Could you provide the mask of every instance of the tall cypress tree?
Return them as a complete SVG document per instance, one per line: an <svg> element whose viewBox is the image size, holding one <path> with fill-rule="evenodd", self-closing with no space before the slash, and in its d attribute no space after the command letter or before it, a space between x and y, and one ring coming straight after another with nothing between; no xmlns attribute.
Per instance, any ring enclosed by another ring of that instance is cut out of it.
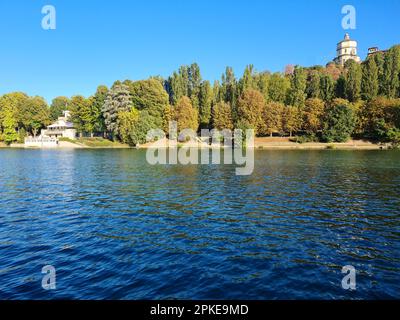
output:
<svg viewBox="0 0 400 320"><path fill-rule="evenodd" d="M322 100L326 101L330 101L334 96L335 92L335 83L331 75L329 74L325 74L320 76L320 95Z"/></svg>
<svg viewBox="0 0 400 320"><path fill-rule="evenodd" d="M361 65L356 62L352 60L348 60L345 65L346 69L347 69L345 75L345 93L346 97L350 102L354 102L358 100L359 100L361 92L361 86L362 74Z"/></svg>
<svg viewBox="0 0 400 320"><path fill-rule="evenodd" d="M394 98L400 96L400 78L399 80L400 74L400 46L394 46L386 52L384 59L383 75L384 91L383 93L389 98Z"/></svg>
<svg viewBox="0 0 400 320"><path fill-rule="evenodd" d="M306 91L308 99L309 98L320 98L321 94L320 93L320 75L318 71L316 70L311 70L309 73L307 81L307 87Z"/></svg>
<svg viewBox="0 0 400 320"><path fill-rule="evenodd" d="M200 88L199 97L199 120L200 128L208 128L210 123L211 113L211 108L213 97L213 91L212 89L209 81L205 81L201 84Z"/></svg>
<svg viewBox="0 0 400 320"><path fill-rule="evenodd" d="M304 103L306 99L306 95L305 90L306 92L307 82L306 73L303 67L296 66L294 71L292 75L291 76L291 88L289 91L287 100L287 104L290 105L300 107L300 108L304 106Z"/></svg>
<svg viewBox="0 0 400 320"><path fill-rule="evenodd" d="M362 99L369 101L375 98L378 94L379 87L378 72L378 68L376 64L374 57L367 59L362 65L362 72L361 91L361 95Z"/></svg>

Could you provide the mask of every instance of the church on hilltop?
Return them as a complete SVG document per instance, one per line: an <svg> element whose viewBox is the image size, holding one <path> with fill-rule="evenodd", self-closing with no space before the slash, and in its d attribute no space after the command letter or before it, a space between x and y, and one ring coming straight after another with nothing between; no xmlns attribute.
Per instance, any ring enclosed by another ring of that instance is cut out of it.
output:
<svg viewBox="0 0 400 320"><path fill-rule="evenodd" d="M360 58L357 54L357 41L350 39L350 37L348 33L346 33L344 39L337 44L336 55L336 59L335 57L334 62L343 66L347 60L353 60L359 63L362 62Z"/></svg>
<svg viewBox="0 0 400 320"><path fill-rule="evenodd" d="M347 60L355 60L358 64L362 62L357 52L357 41L350 39L350 35L346 32L344 39L337 44L336 56L333 60L335 63L343 66ZM377 47L372 47L368 49L368 57L378 54L384 55L388 50L381 50Z"/></svg>

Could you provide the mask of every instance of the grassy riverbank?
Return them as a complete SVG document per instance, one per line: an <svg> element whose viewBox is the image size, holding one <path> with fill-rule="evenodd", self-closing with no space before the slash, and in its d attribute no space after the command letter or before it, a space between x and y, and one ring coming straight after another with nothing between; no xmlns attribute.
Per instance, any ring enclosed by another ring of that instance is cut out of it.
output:
<svg viewBox="0 0 400 320"><path fill-rule="evenodd" d="M73 140L64 138L59 141L63 141L73 143L80 146L88 148L130 148L130 146L119 142L113 141L99 137L95 137L91 138L78 138L77 140Z"/></svg>

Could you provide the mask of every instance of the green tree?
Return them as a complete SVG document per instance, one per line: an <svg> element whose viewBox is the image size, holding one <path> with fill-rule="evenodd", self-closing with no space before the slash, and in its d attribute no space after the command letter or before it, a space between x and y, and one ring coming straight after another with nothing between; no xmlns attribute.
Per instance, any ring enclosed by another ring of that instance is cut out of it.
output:
<svg viewBox="0 0 400 320"><path fill-rule="evenodd" d="M70 99L64 96L60 96L53 99L50 108L50 119L51 121L55 121L60 117L63 115L63 111L65 111L69 110Z"/></svg>
<svg viewBox="0 0 400 320"><path fill-rule="evenodd" d="M345 94L347 99L351 102L355 102L360 99L361 89L362 74L361 65L353 60L348 60L345 64L346 71L345 76Z"/></svg>
<svg viewBox="0 0 400 320"><path fill-rule="evenodd" d="M320 98L321 95L320 90L321 78L320 73L316 70L310 70L308 74L306 90L307 96L309 98Z"/></svg>
<svg viewBox="0 0 400 320"><path fill-rule="evenodd" d="M235 110L236 103L237 97L237 82L232 68L230 67L226 67L225 73L222 75L222 79L220 91L221 96L223 101L224 101L230 104L233 110Z"/></svg>
<svg viewBox="0 0 400 320"><path fill-rule="evenodd" d="M340 75L335 85L335 97L345 99L346 97L346 80L344 76L342 75Z"/></svg>
<svg viewBox="0 0 400 320"><path fill-rule="evenodd" d="M199 110L199 97L200 89L202 81L200 70L200 68L197 63L194 63L189 66L188 71L189 78L188 91L188 95L190 98L192 102L193 107L194 107Z"/></svg>
<svg viewBox="0 0 400 320"><path fill-rule="evenodd" d="M168 92L169 96L170 104L171 104L175 105L180 98L185 95L184 89L182 83L182 79L180 75L176 72L174 72L168 79L166 82L166 91Z"/></svg>
<svg viewBox="0 0 400 320"><path fill-rule="evenodd" d="M108 92L108 88L104 85L101 85L97 87L97 88L92 100L93 106L92 104L94 123L94 131L97 132L105 132L106 130L105 120L103 114L102 110L106 100Z"/></svg>
<svg viewBox="0 0 400 320"><path fill-rule="evenodd" d="M168 95L164 88L158 80L152 79L136 81L129 84L130 97L132 104L138 111L142 111L146 110L151 120L152 125L154 129L163 128L164 114L169 106L169 100Z"/></svg>
<svg viewBox="0 0 400 320"><path fill-rule="evenodd" d="M200 128L208 128L210 124L211 116L211 109L213 98L213 92L209 81L205 81L201 84L199 94L199 120Z"/></svg>
<svg viewBox="0 0 400 320"><path fill-rule="evenodd" d="M287 93L290 88L290 80L279 73L275 73L273 74L272 74L269 80L268 93L269 99L270 101L281 102L283 103L286 99Z"/></svg>
<svg viewBox="0 0 400 320"><path fill-rule="evenodd" d="M293 73L290 78L291 82L291 87L288 93L287 102L288 105L291 105L296 106L301 108L304 104L306 97L306 93L305 93L307 85L307 82L306 73L303 67L296 66Z"/></svg>
<svg viewBox="0 0 400 320"><path fill-rule="evenodd" d="M19 118L23 129L27 132L32 133L36 137L40 130L44 128L50 124L50 110L46 102L43 98L35 96L37 97L31 97L24 102L21 106L19 112L20 113Z"/></svg>
<svg viewBox="0 0 400 320"><path fill-rule="evenodd" d="M375 98L378 94L379 88L379 72L374 57L367 59L362 65L362 72L361 91L361 95L362 99L367 100L371 100Z"/></svg>
<svg viewBox="0 0 400 320"><path fill-rule="evenodd" d="M17 131L15 130L17 123L14 117L13 111L9 108L5 108L4 113L3 128L3 141L8 145L9 145L14 142L17 141L18 137Z"/></svg>
<svg viewBox="0 0 400 320"><path fill-rule="evenodd" d="M265 100L265 101L269 101L269 88L270 78L271 76L269 72L264 72L257 74L255 77L256 85L257 89L261 92Z"/></svg>
<svg viewBox="0 0 400 320"><path fill-rule="evenodd" d="M381 52L379 52L375 54L374 53L373 58L374 60L378 70L378 95L384 96L385 95L385 91L384 84L385 83L384 76L384 54Z"/></svg>
<svg viewBox="0 0 400 320"><path fill-rule="evenodd" d="M391 98L400 97L400 44L391 48L386 52L384 57L383 76L383 93L386 97Z"/></svg>
<svg viewBox="0 0 400 320"><path fill-rule="evenodd" d="M169 96L170 104L176 105L178 101L181 97L186 96L190 98L194 107L199 108L199 97L200 87L202 80L200 70L200 68L197 63L194 63L189 66L184 65L179 68L178 72L174 72L171 77L169 77L165 84L166 90Z"/></svg>
<svg viewBox="0 0 400 320"><path fill-rule="evenodd" d="M102 110L103 116L105 121L106 129L113 139L117 138L118 132L118 124L117 126L118 113L121 111L128 111L132 108L132 103L130 95L128 86L121 84L115 84L108 93L104 104Z"/></svg>
<svg viewBox="0 0 400 320"><path fill-rule="evenodd" d="M221 95L221 88L220 83L217 79L216 81L214 81L213 87L212 92L213 90L213 103L217 103L218 102L223 101L223 97Z"/></svg>
<svg viewBox="0 0 400 320"><path fill-rule="evenodd" d="M245 90L252 89L258 89L257 84L255 77L256 77L254 70L254 66L250 64L251 65L246 66L244 73L242 77L239 81L238 87L239 91L238 94L241 95Z"/></svg>
<svg viewBox="0 0 400 320"><path fill-rule="evenodd" d="M17 133L22 127L23 129L23 124L22 120L24 113L23 108L26 102L29 98L25 93L19 92L14 92L3 95L0 99L0 130L5 130L5 123L7 118L8 128L7 130L12 138L12 131L11 126L15 120L16 125L14 129L17 129Z"/></svg>
<svg viewBox="0 0 400 320"><path fill-rule="evenodd" d="M320 98L325 101L329 101L334 98L335 90L335 83L331 75L327 74L323 74L320 78Z"/></svg>
<svg viewBox="0 0 400 320"><path fill-rule="evenodd" d="M78 95L71 98L70 105L71 119L75 127L82 137L84 132L93 136L93 134L97 124L98 116L96 111L93 106L93 98L86 98L82 96Z"/></svg>
<svg viewBox="0 0 400 320"><path fill-rule="evenodd" d="M132 107L131 110L127 111L119 111L118 116L118 133L120 137L122 142L131 145L135 145L139 142L137 141L133 141L132 136L132 134L134 131L139 119L139 112L136 108Z"/></svg>
<svg viewBox="0 0 400 320"><path fill-rule="evenodd" d="M350 138L355 126L355 118L354 111L349 107L345 105L341 104L336 104L329 108L328 108L325 114L324 125L322 136L323 141L330 142L345 142L350 139Z"/></svg>

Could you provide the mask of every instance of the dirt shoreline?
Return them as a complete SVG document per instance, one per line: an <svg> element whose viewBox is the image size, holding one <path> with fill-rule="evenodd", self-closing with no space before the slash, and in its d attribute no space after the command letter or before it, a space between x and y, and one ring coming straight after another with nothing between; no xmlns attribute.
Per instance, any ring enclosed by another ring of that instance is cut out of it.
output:
<svg viewBox="0 0 400 320"><path fill-rule="evenodd" d="M255 138L254 145L254 149L271 150L323 150L327 149L344 150L377 150L388 149L388 145L379 144L364 140L353 140L343 143L324 143L320 142L298 143L290 141L289 138L271 137L262 137L260 138ZM204 148L221 148L220 146L216 146L199 143L177 143L179 147ZM148 143L140 146L139 148L144 149L153 148L155 147L153 143ZM169 145L164 141L163 141L164 145Z"/></svg>
<svg viewBox="0 0 400 320"><path fill-rule="evenodd" d="M266 138L255 138L254 148L264 150L324 150L328 149L341 150L377 150L388 149L389 145L379 144L364 140L351 140L345 143L326 143L316 142L302 143L302 144L290 141L288 138ZM42 148L45 149L56 149L60 150L69 149L147 149L155 147L153 143L149 143L141 145L135 148L127 145L115 146L105 146L93 147L82 144L63 141L62 140L57 148ZM203 143L189 143L177 143L177 147L185 147L202 149L203 148L221 148L220 146L210 145ZM41 149L37 148L26 147L22 144L13 144L10 146L5 145L4 143L0 143L0 148L23 149Z"/></svg>

